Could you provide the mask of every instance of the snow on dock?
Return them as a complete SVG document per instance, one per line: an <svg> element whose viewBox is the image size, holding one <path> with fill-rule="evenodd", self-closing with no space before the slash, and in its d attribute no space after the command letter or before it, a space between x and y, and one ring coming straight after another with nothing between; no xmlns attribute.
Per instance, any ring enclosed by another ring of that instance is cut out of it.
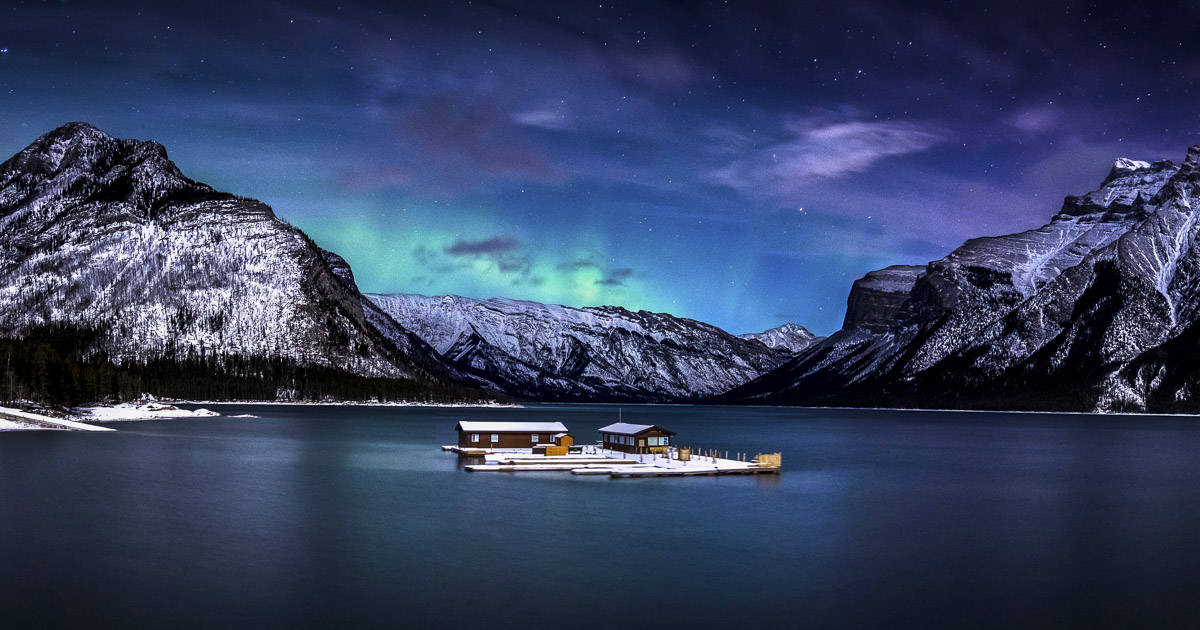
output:
<svg viewBox="0 0 1200 630"><path fill-rule="evenodd" d="M752 456L737 453L736 458L720 457L714 450L698 454L686 448L671 447L664 453L633 454L590 445L583 447L582 452L563 456L549 456L531 453L531 449L488 449L475 449L445 446L443 450L476 457L483 456L484 464L469 464L464 468L470 472L569 472L575 475L605 475L615 478L705 476L739 474L765 474L780 473L782 456L778 453Z"/></svg>

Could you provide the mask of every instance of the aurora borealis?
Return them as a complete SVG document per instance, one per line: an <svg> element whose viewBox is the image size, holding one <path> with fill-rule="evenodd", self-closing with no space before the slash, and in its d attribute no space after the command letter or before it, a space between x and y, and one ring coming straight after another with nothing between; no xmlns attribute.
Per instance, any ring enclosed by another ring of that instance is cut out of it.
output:
<svg viewBox="0 0 1200 630"><path fill-rule="evenodd" d="M692 317L741 333L792 321L825 335L839 326L850 281L875 267L936 259L969 237L1036 227L1055 213L1063 195L1094 188L1115 157L1178 158L1199 132L1191 88L1200 69L1191 29L1197 9L1045 3L1032 8L978 4L816 3L436 3L309 5L252 2L173 8L121 3L18 2L6 6L0 28L0 150L10 156L41 134L69 120L86 120L115 135L159 140L186 175L230 192L264 200L280 215L350 261L363 291L512 297L576 305L616 304Z"/></svg>

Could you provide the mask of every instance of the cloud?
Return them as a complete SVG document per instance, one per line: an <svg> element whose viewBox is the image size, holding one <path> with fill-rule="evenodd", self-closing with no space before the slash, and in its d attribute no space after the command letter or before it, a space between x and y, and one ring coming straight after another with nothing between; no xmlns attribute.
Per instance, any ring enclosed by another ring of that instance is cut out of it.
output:
<svg viewBox="0 0 1200 630"><path fill-rule="evenodd" d="M580 258L575 260L558 264L556 268L561 271L577 271L584 269L595 268L599 266L594 260Z"/></svg>
<svg viewBox="0 0 1200 630"><path fill-rule="evenodd" d="M857 121L823 122L801 118L786 124L784 138L761 147L746 146L734 160L710 172L709 180L739 191L758 194L764 192L787 195L797 192L815 179L832 179L867 170L884 158L922 152L946 140L948 134L940 128L901 121ZM730 139L729 130L716 133ZM743 143L749 144L750 138L740 136Z"/></svg>
<svg viewBox="0 0 1200 630"><path fill-rule="evenodd" d="M443 249L441 255L420 245L413 253L416 260L430 270L440 274L463 273L487 273L498 272L510 284L515 286L529 281L533 266L532 258L522 250L522 243L512 236L496 236L480 240L457 240ZM482 260L483 267L479 266Z"/></svg>
<svg viewBox="0 0 1200 630"><path fill-rule="evenodd" d="M549 130L566 130L569 126L566 111L563 107L546 106L517 112L512 117L513 121L520 125Z"/></svg>
<svg viewBox="0 0 1200 630"><path fill-rule="evenodd" d="M632 268L620 268L611 270L601 279L596 281L596 284L607 286L620 286L624 284L624 281L632 276L634 272Z"/></svg>
<svg viewBox="0 0 1200 630"><path fill-rule="evenodd" d="M517 239L507 236L497 236L481 240L472 241L459 239L445 249L445 253L456 256L481 255L490 255L508 253L519 249L521 244Z"/></svg>
<svg viewBox="0 0 1200 630"><path fill-rule="evenodd" d="M528 275L532 266L529 256L519 255L503 255L495 257L495 262L497 267L501 272L509 274L517 274L522 277Z"/></svg>

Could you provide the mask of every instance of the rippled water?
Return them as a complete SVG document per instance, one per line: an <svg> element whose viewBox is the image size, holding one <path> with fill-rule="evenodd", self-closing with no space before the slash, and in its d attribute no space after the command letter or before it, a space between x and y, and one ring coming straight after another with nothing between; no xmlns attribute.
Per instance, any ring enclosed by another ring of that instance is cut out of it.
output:
<svg viewBox="0 0 1200 630"><path fill-rule="evenodd" d="M1200 619L1200 424L1194 419L654 406L624 407L625 421L661 424L679 433L677 443L734 451L783 451L785 472L778 476L614 480L554 473L494 474L463 472L456 456L440 452L458 418L559 420L586 441L617 415L609 406L542 406L510 410L249 406L221 408L224 413L255 413L260 419L223 418L119 424L116 434L37 432L0 434L0 626L85 626L368 625L386 627L676 627L699 624L798 626L1195 626Z"/></svg>

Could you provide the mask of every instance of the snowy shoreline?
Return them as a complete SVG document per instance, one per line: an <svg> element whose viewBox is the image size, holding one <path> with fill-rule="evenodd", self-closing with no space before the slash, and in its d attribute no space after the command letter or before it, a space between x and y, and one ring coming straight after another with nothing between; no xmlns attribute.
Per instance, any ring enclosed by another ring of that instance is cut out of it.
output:
<svg viewBox="0 0 1200 630"><path fill-rule="evenodd" d="M818 410L875 411L924 412L949 413L998 414L1031 415L1074 415L1108 417L1123 417L1127 416L1140 417L1188 418L1200 417L1200 414L1186 413L1111 412L1107 411L1048 411L969 409L935 408L877 407L818 406L784 405L710 405L716 406L812 409ZM695 405L704 407L709 405Z"/></svg>
<svg viewBox="0 0 1200 630"><path fill-rule="evenodd" d="M0 407L0 431L43 430L68 430L101 432L114 431L114 429L78 422L79 418L73 416L68 418L35 413L16 408Z"/></svg>
<svg viewBox="0 0 1200 630"><path fill-rule="evenodd" d="M53 415L0 407L0 432L36 430L64 430L109 431L116 430L102 425L110 423L172 419L194 419L214 417L243 418L256 418L251 414L227 415L206 408L184 409L175 405L234 406L256 405L293 406L454 408L486 408L519 409L526 406L516 403L438 403L403 401L379 402L349 401L197 401L152 399L133 403L128 402L114 405L92 405L77 407L68 416L51 410ZM1096 412L937 409L869 407L762 405L750 405L764 408L845 411L878 411L988 414L1053 415L1116 417L1134 416L1168 418L1196 418L1199 414L1171 414ZM674 406L727 407L731 405L707 405L692 403L623 403L624 406Z"/></svg>
<svg viewBox="0 0 1200 630"><path fill-rule="evenodd" d="M35 430L65 430L112 431L116 429L96 425L111 423L171 419L191 419L215 417L244 418L256 418L251 413L227 416L203 407L195 409L184 409L176 405L230 406L258 405L295 406L338 406L482 408L524 408L521 404L492 402L482 403L437 403L404 401L386 402L339 401L194 401L149 399L136 402L129 402L112 405L88 405L73 408L70 414L60 417L16 409L0 408L0 432Z"/></svg>
<svg viewBox="0 0 1200 630"><path fill-rule="evenodd" d="M73 410L83 420L96 423L169 419L210 417L221 416L219 413L203 408L192 410L178 408L174 404L157 401L136 403L122 403L115 405L99 405L78 407Z"/></svg>
<svg viewBox="0 0 1200 630"><path fill-rule="evenodd" d="M28 411L14 408L0 407L0 431L47 430L104 431L116 431L102 424L117 422L214 417L222 415L207 409L182 409L175 406L157 401L143 401L138 403L123 403L115 405L92 405L72 408L68 414L53 410L42 410Z"/></svg>
<svg viewBox="0 0 1200 630"><path fill-rule="evenodd" d="M217 406L224 405L266 405L289 406L355 406L378 407L417 407L440 408L525 408L522 404L493 402L477 403L444 403L401 401L375 402L369 401L278 401L244 400L231 401L227 400L215 401L200 401L178 400L171 403L176 404Z"/></svg>

